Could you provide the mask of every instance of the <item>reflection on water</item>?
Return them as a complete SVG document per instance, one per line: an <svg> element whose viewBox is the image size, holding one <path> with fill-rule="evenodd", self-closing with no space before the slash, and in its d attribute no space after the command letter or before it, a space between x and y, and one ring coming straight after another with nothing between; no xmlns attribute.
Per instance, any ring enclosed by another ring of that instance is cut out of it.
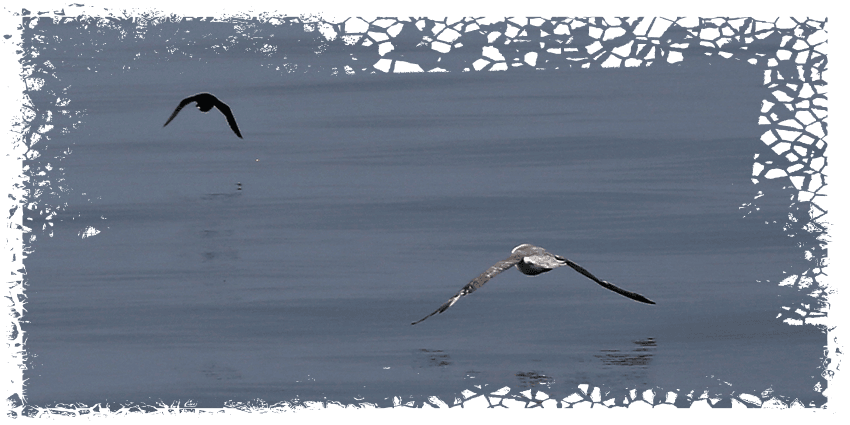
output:
<svg viewBox="0 0 850 425"><path fill-rule="evenodd" d="M450 356L441 350L419 349L420 355L424 355L427 360L424 362L426 367L443 367L451 365Z"/></svg>
<svg viewBox="0 0 850 425"><path fill-rule="evenodd" d="M639 366L644 367L648 366L652 359L652 352L656 346L654 338L649 338L641 340L633 341L637 347L629 351L625 352L614 349L609 349L599 350L604 354L596 354L595 357L600 359L605 365L624 366Z"/></svg>
<svg viewBox="0 0 850 425"><path fill-rule="evenodd" d="M544 375L534 371L529 372L517 372L516 375L519 379L519 383L521 387L532 387L536 385L551 381L553 377Z"/></svg>

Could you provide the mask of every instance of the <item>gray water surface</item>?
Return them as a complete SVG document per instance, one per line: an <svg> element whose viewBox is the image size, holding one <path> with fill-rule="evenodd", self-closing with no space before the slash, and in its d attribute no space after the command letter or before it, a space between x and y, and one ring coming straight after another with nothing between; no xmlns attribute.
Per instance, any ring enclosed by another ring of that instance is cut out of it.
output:
<svg viewBox="0 0 850 425"><path fill-rule="evenodd" d="M68 208L55 218L54 237L40 237L26 261L29 368L25 373L29 403L198 400L200 406L219 406L227 400L362 400L387 404L386 398L436 396L448 400L475 384L518 391L532 387L563 398L585 382L616 394L652 388L681 392L760 393L768 388L793 400L823 402L816 391L826 336L812 327L790 326L775 318L783 301L777 282L804 261L795 241L769 222L785 218L793 188L780 179L754 185L750 179L754 154L776 156L759 141L758 113L763 87L759 70L732 62L630 69L347 76L288 74L259 66L255 58L223 54L212 66L188 60L140 64L132 71L62 74L74 107L86 111L81 128L51 141L50 150L73 149L64 161ZM531 278L510 269L445 312L414 326L409 324L431 312L469 281L522 243L532 243L579 263L604 280L651 298L657 305L642 305L606 290L567 268ZM181 98L205 90L230 104L245 139L236 138L219 112L203 114L187 106L168 127L161 127ZM740 207L761 192L760 210L745 217ZM89 225L102 233L82 239L78 233Z"/></svg>

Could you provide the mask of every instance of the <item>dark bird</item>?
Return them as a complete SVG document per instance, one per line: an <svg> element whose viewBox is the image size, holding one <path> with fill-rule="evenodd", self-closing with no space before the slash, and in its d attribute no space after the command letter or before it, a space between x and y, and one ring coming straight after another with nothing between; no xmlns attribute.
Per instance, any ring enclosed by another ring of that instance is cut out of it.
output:
<svg viewBox="0 0 850 425"><path fill-rule="evenodd" d="M214 107L221 111L226 118L228 123L231 128L240 139L242 136L236 122L229 107L218 99L213 95L209 93L200 93L183 99L168 119L164 125L165 128L177 115L183 107L193 102L196 102L196 107L201 111L206 113Z"/></svg>
<svg viewBox="0 0 850 425"><path fill-rule="evenodd" d="M524 274L532 276L547 272L555 268L563 266L569 266L605 288L636 301L651 304L656 303L639 294L622 289L608 282L599 279L579 265L563 257L549 253L542 248L528 244L522 244L513 249L511 255L506 259L497 263L475 278L435 311L421 319L411 324L414 325L438 313L442 313L454 304L462 297L475 291L496 275L510 268L515 266Z"/></svg>

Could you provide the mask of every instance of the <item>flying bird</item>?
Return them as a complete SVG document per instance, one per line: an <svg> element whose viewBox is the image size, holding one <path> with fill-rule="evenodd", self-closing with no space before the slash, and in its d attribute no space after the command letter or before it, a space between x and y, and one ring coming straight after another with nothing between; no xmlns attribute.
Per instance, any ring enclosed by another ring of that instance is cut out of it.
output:
<svg viewBox="0 0 850 425"><path fill-rule="evenodd" d="M209 93L200 93L183 99L171 115L164 125L165 128L177 115L183 107L193 102L196 102L196 107L201 111L206 113L215 107L225 116L230 127L239 138L242 138L236 122L229 107L218 99L213 95Z"/></svg>
<svg viewBox="0 0 850 425"><path fill-rule="evenodd" d="M528 244L523 244L514 248L510 256L506 259L497 263L475 278L435 311L421 319L410 324L414 325L436 314L442 313L454 304L462 297L475 291L496 275L510 268L515 266L524 274L532 276L547 272L557 267L568 266L592 280L605 288L636 301L651 304L656 303L639 294L622 289L608 282L599 279L579 265L563 257L549 253L542 248Z"/></svg>

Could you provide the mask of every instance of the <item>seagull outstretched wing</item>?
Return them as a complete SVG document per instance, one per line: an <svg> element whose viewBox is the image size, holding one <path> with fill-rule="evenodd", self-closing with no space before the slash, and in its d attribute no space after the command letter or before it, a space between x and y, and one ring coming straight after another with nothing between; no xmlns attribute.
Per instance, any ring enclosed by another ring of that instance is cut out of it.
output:
<svg viewBox="0 0 850 425"><path fill-rule="evenodd" d="M559 260L565 263L572 268L605 288L636 301L654 305L655 303L642 295L622 289L608 282L599 279L581 266L561 256L554 256Z"/></svg>
<svg viewBox="0 0 850 425"><path fill-rule="evenodd" d="M504 260L497 263L475 278L460 290L457 294L452 297L435 311L421 319L410 324L414 325L436 314L442 313L458 301L458 299L475 291L496 275L516 265L523 257L522 253L515 252L511 256Z"/></svg>

